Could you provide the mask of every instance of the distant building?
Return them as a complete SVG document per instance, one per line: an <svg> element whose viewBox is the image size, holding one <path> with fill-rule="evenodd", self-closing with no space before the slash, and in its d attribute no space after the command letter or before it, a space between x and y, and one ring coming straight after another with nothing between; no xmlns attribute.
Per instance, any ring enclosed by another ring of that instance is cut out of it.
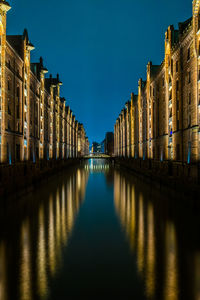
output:
<svg viewBox="0 0 200 300"><path fill-rule="evenodd" d="M101 143L101 153L105 153L105 138Z"/></svg>
<svg viewBox="0 0 200 300"><path fill-rule="evenodd" d="M101 144L97 142L93 142L92 147L92 153L101 153Z"/></svg>
<svg viewBox="0 0 200 300"><path fill-rule="evenodd" d="M88 137L86 135L85 130L82 123L78 123L78 157L83 157L81 156L89 155L89 144Z"/></svg>
<svg viewBox="0 0 200 300"><path fill-rule="evenodd" d="M104 153L111 156L114 154L114 136L113 132L107 132L105 137L104 144Z"/></svg>

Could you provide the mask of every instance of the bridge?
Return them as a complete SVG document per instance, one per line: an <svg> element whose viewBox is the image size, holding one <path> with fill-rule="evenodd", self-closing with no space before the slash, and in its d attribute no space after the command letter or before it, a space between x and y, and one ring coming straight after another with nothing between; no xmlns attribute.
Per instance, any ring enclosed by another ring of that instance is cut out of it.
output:
<svg viewBox="0 0 200 300"><path fill-rule="evenodd" d="M84 157L84 158L89 159L93 158L98 159L102 159L103 157L103 159L107 158L111 158L112 157L103 153L92 153L92 154L85 156Z"/></svg>

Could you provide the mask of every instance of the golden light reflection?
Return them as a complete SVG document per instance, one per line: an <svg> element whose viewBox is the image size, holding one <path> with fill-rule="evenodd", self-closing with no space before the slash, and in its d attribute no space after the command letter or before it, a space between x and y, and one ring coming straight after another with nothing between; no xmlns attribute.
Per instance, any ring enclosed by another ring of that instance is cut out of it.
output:
<svg viewBox="0 0 200 300"><path fill-rule="evenodd" d="M55 250L56 252L55 241L55 230L54 219L53 200L53 196L51 195L49 199L49 220L48 237L48 256L50 269L51 275L54 275L56 266L56 257Z"/></svg>
<svg viewBox="0 0 200 300"><path fill-rule="evenodd" d="M174 224L170 222L167 222L166 227L166 245L165 250L166 248L166 260L165 264L166 268L165 280L164 293L164 299L169 300L178 300L178 280L177 251L177 245L176 234L174 226Z"/></svg>
<svg viewBox="0 0 200 300"><path fill-rule="evenodd" d="M137 261L138 265L138 269L141 274L143 274L144 266L144 210L143 197L141 193L139 196L139 216L138 233L138 256Z"/></svg>
<svg viewBox="0 0 200 300"><path fill-rule="evenodd" d="M46 261L47 255L46 257L45 238L44 218L44 210L43 205L41 205L39 211L39 222L38 231L39 229L38 236L38 241L37 260L37 267L38 277L37 275L38 292L41 299L45 299L47 294L47 280L46 265Z"/></svg>
<svg viewBox="0 0 200 300"><path fill-rule="evenodd" d="M154 222L154 215L153 208L151 203L149 203L148 206L148 226L147 231L148 229L147 238L147 257L146 276L146 290L147 296L152 300L155 292L155 266L155 241Z"/></svg>
<svg viewBox="0 0 200 300"><path fill-rule="evenodd" d="M68 232L71 232L73 224L73 211L72 194L72 180L70 176L70 179L68 183L67 196L67 220L68 228Z"/></svg>
<svg viewBox="0 0 200 300"><path fill-rule="evenodd" d="M153 206L150 201L144 206L144 201L143 194L140 192L137 200L136 195L135 185L127 180L128 179L122 176L116 171L114 174L114 196L115 208L125 232L129 241L131 250L136 256L138 272L145 283L145 292L148 299L153 299L155 292L155 278L156 268L155 264L156 256L155 241L154 218L154 213ZM145 222L148 222L146 227Z"/></svg>
<svg viewBox="0 0 200 300"><path fill-rule="evenodd" d="M48 192L49 186L46 191L47 197L43 200L44 195L34 198L34 204L31 208L31 217L28 217L24 220L20 220L19 227L19 242L19 252L17 248L16 254L20 259L16 261L14 266L7 264L6 249L5 242L0 242L0 300L10 300L8 292L10 272L17 267L16 271L19 275L19 285L17 277L16 284L17 296L20 300L47 299L49 295L49 283L56 275L62 262L62 257L63 251L66 246L74 225L79 210L85 195L89 172L83 168L79 168L73 172L63 180L62 184L58 184L57 187L53 186Z"/></svg>
<svg viewBox="0 0 200 300"><path fill-rule="evenodd" d="M56 225L55 223L56 227L56 246L57 252L56 250L57 258L57 263L59 267L60 262L60 258L61 252L60 254L61 248L61 221L60 204L60 197L59 190L57 190L56 197Z"/></svg>
<svg viewBox="0 0 200 300"><path fill-rule="evenodd" d="M6 278L7 274L6 269L6 253L5 244L4 242L0 242L0 300L7 300L6 282Z"/></svg>
<svg viewBox="0 0 200 300"><path fill-rule="evenodd" d="M66 245L67 241L67 237L66 222L66 204L65 200L66 202L65 195L65 187L63 184L62 189L62 197L61 214L61 221L62 237L62 244L65 245Z"/></svg>
<svg viewBox="0 0 200 300"><path fill-rule="evenodd" d="M22 258L21 256L20 285L20 299L23 300L30 300L32 299L31 288L31 270L30 251L30 240L29 223L27 219L22 225L21 232L21 252Z"/></svg>
<svg viewBox="0 0 200 300"><path fill-rule="evenodd" d="M135 189L133 185L132 184L131 191L131 206L130 210L131 214L130 231L130 245L132 250L134 250L135 242L135 238L136 222L136 211L135 194Z"/></svg>

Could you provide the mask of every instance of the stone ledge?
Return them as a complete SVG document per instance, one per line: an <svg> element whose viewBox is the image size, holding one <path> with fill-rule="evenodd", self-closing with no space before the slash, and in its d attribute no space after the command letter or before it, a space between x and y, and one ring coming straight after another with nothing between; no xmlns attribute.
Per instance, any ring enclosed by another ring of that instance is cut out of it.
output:
<svg viewBox="0 0 200 300"><path fill-rule="evenodd" d="M48 160L50 161L43 160L36 162L38 163L33 163L28 161L26 162L22 162L11 165L0 165L0 196L3 197L13 196L15 197L19 194L23 193L24 190L28 190L33 188L43 180L71 166L80 162L80 158L72 158L74 159L60 160Z"/></svg>
<svg viewBox="0 0 200 300"><path fill-rule="evenodd" d="M120 158L115 158L114 160L116 166L123 167L133 172L138 176L146 181L150 183L154 183L157 188L166 187L170 187L171 189L189 196L197 198L200 196L200 168L198 164L191 165L179 163L180 162L164 161L164 162L149 160L136 159Z"/></svg>

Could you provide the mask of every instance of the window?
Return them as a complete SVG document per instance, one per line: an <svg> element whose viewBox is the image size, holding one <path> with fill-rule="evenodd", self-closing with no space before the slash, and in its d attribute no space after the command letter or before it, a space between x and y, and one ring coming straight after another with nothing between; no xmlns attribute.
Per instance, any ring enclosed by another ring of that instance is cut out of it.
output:
<svg viewBox="0 0 200 300"><path fill-rule="evenodd" d="M177 73L179 69L179 65L177 60L176 62L176 71Z"/></svg>
<svg viewBox="0 0 200 300"><path fill-rule="evenodd" d="M188 127L192 126L191 125L191 114L189 114L188 119Z"/></svg>
<svg viewBox="0 0 200 300"><path fill-rule="evenodd" d="M17 105L17 110L16 108L17 113L17 117L19 120L19 105Z"/></svg>
<svg viewBox="0 0 200 300"><path fill-rule="evenodd" d="M179 129L179 120L177 115L177 132Z"/></svg>
<svg viewBox="0 0 200 300"><path fill-rule="evenodd" d="M173 76L173 58L171 61L171 73Z"/></svg>
<svg viewBox="0 0 200 300"><path fill-rule="evenodd" d="M191 93L189 93L188 100L189 106L191 103Z"/></svg>
<svg viewBox="0 0 200 300"><path fill-rule="evenodd" d="M17 92L16 92L18 99L20 95L20 90L18 85L17 87Z"/></svg>
<svg viewBox="0 0 200 300"><path fill-rule="evenodd" d="M10 120L8 120L8 129L10 132L11 129Z"/></svg>
<svg viewBox="0 0 200 300"><path fill-rule="evenodd" d="M188 75L188 83L191 83L191 72L189 70Z"/></svg>
<svg viewBox="0 0 200 300"><path fill-rule="evenodd" d="M8 114L11 115L11 113L10 104L8 102Z"/></svg>
<svg viewBox="0 0 200 300"><path fill-rule="evenodd" d="M11 65L10 58L7 63L9 68L11 67Z"/></svg>
<svg viewBox="0 0 200 300"><path fill-rule="evenodd" d="M11 88L10 79L8 79L7 84L7 89L10 91Z"/></svg>
<svg viewBox="0 0 200 300"><path fill-rule="evenodd" d="M188 62L190 59L190 48L188 48L187 59Z"/></svg>

